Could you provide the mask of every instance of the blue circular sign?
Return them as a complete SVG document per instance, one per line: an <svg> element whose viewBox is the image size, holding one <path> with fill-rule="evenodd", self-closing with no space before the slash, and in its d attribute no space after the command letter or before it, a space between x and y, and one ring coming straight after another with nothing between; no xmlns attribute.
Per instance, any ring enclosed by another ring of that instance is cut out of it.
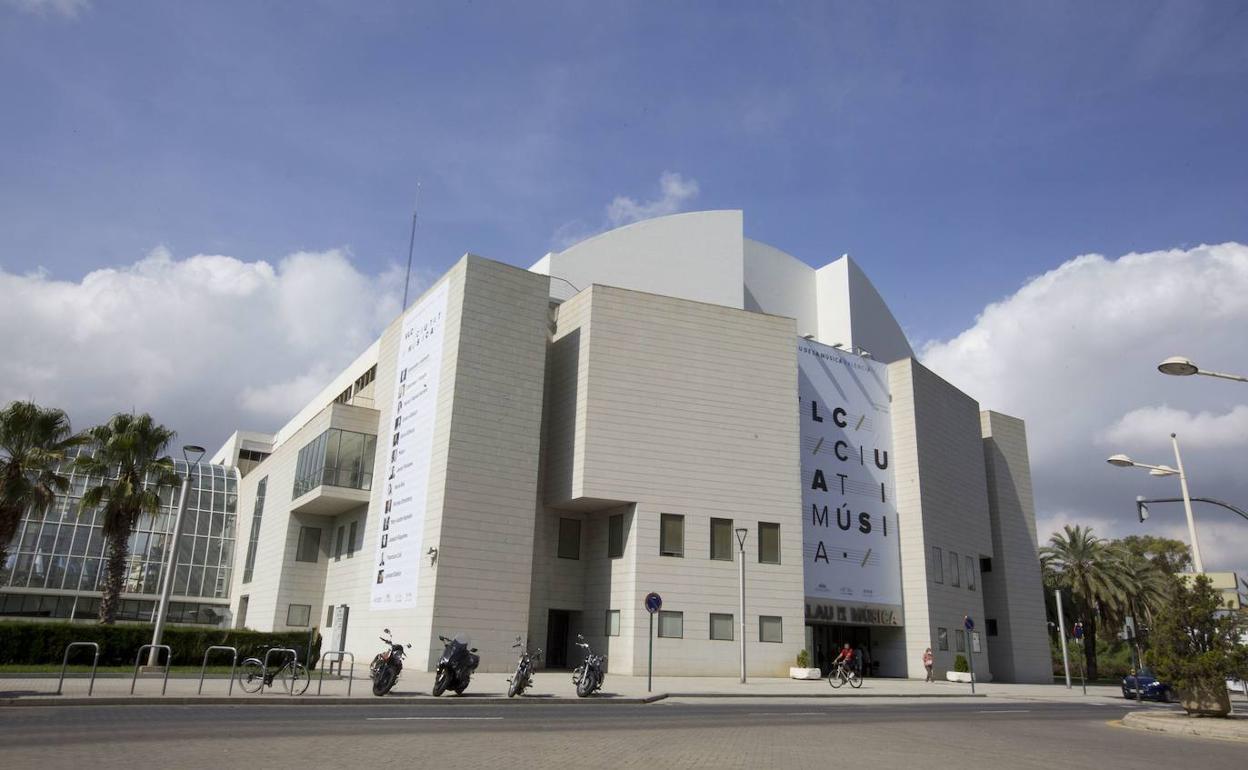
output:
<svg viewBox="0 0 1248 770"><path fill-rule="evenodd" d="M974 630L974 622L970 616L967 614L964 618L964 626L967 631Z"/></svg>
<svg viewBox="0 0 1248 770"><path fill-rule="evenodd" d="M662 600L659 594L652 592L645 597L644 603L647 610L652 614L658 612L662 605Z"/></svg>

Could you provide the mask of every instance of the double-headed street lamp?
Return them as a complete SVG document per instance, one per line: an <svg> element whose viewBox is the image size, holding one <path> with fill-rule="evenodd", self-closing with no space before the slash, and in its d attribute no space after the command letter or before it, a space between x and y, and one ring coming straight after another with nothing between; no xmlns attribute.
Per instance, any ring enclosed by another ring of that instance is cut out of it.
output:
<svg viewBox="0 0 1248 770"><path fill-rule="evenodd" d="M1177 465L1177 469L1164 465L1153 465L1137 462L1124 454L1116 454L1108 458L1106 462L1118 467L1137 467L1149 470L1150 475L1157 476L1178 475L1180 482L1191 542L1193 558L1193 565L1196 572L1204 572L1204 568L1196 532L1186 477L1184 472L1176 434L1171 433L1171 437Z"/></svg>
<svg viewBox="0 0 1248 770"><path fill-rule="evenodd" d="M740 610L740 684L746 683L746 630L745 597L745 557L744 546L749 530L745 528L736 528L735 533L739 546Z"/></svg>
<svg viewBox="0 0 1248 770"><path fill-rule="evenodd" d="M178 507L175 517L171 539L167 546L163 568L161 592L149 655L148 666L158 666L158 655L168 611L168 607L173 585L178 543L187 506L192 476L196 468L206 451L203 447L195 445L184 445L183 450L184 458L187 464L187 470L182 482Z"/></svg>
<svg viewBox="0 0 1248 770"><path fill-rule="evenodd" d="M1164 374L1178 376L1202 375L1242 382L1248 382L1248 377L1238 375L1215 372L1201 369L1188 358L1176 356L1165 359L1158 366L1158 370Z"/></svg>

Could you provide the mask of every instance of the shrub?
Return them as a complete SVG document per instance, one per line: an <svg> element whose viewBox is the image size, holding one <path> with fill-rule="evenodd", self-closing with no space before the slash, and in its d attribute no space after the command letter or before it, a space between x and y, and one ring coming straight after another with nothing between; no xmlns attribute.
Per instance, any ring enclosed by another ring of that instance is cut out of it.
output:
<svg viewBox="0 0 1248 770"><path fill-rule="evenodd" d="M796 656L796 665L800 668L810 668L810 659L809 653L806 649L802 649Z"/></svg>
<svg viewBox="0 0 1248 770"><path fill-rule="evenodd" d="M67 644L76 641L96 642L100 648L99 665L133 665L140 647L151 642L153 626L149 624L99 625L59 622L12 622L0 622L0 664L38 664L61 663ZM240 661L249 656L262 657L263 647L288 647L298 651L301 661L307 656L308 631L271 632L205 627L169 626L163 632L163 643L170 645L174 665L200 665L205 649L213 644L238 647ZM90 651L75 649L70 663L90 662ZM315 632L310 659L314 663L319 658L321 636ZM224 663L224 652L220 658L214 657L210 662Z"/></svg>
<svg viewBox="0 0 1248 770"><path fill-rule="evenodd" d="M969 672L969 663L965 655L961 654L957 654L954 663L954 672L964 673Z"/></svg>
<svg viewBox="0 0 1248 770"><path fill-rule="evenodd" d="M1221 598L1206 576L1198 575L1192 583L1182 582L1178 583L1164 610L1160 613L1152 637L1152 648L1146 656L1159 678L1182 691L1208 687L1221 688L1224 677L1248 667L1248 647L1237 642L1240 631L1236 618L1230 613L1222 612Z"/></svg>

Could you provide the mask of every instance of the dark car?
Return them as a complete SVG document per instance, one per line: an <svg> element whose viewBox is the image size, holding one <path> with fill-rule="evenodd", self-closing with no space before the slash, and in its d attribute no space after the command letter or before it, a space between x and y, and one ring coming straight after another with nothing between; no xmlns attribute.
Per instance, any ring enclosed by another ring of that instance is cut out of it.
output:
<svg viewBox="0 0 1248 770"><path fill-rule="evenodd" d="M1169 703L1177 699L1171 685L1159 681L1149 669L1145 668L1140 670L1138 677L1142 691L1141 698L1147 700L1151 700ZM1122 690L1124 698L1131 699L1136 699L1136 675L1126 675L1122 681Z"/></svg>

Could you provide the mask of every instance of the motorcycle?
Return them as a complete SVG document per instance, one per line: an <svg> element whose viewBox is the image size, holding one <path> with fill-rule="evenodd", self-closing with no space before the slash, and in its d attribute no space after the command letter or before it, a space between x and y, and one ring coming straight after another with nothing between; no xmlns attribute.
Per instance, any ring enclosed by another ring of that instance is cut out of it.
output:
<svg viewBox="0 0 1248 770"><path fill-rule="evenodd" d="M573 680L578 697L587 697L601 688L605 680L605 668L606 656L594 654L582 635L578 634L576 646L586 649L586 657L573 673Z"/></svg>
<svg viewBox="0 0 1248 770"><path fill-rule="evenodd" d="M468 639L458 636L451 638L439 636L439 640L443 642L445 646L437 667L432 695L439 696L449 688L457 694L462 694L468 686L472 672L476 670L480 660L476 648L468 648Z"/></svg>
<svg viewBox="0 0 1248 770"><path fill-rule="evenodd" d="M384 696L392 689L397 682L406 652L403 644L392 642L390 629L386 628L383 632L388 636L379 638L389 648L375 656L370 666L370 677L373 683L372 689L375 696ZM410 642L406 647L411 648Z"/></svg>
<svg viewBox="0 0 1248 770"><path fill-rule="evenodd" d="M533 669L533 662L541 657L542 652L541 647L534 651L529 651L526 645L522 644L521 637L517 636L516 641L512 646L521 649L520 657L515 672L509 680L508 698L523 694L524 690L531 685L534 674Z"/></svg>

